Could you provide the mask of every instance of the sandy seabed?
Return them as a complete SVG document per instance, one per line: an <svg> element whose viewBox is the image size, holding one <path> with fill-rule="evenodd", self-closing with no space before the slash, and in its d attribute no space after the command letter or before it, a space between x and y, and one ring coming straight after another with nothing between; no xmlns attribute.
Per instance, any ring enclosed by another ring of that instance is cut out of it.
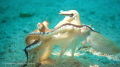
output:
<svg viewBox="0 0 120 67"><path fill-rule="evenodd" d="M119 10L120 5L120 1L118 0L90 0L92 1L86 0L72 0L74 1L66 0L50 0L52 1L43 0L0 0L0 67L19 67L26 62L26 58L25 54L23 50L26 46L24 42L24 39L27 34L31 32L37 28L37 26L36 26L38 22L42 22L47 19L49 19L48 20L50 24L49 28L52 29L53 29L56 24L64 18L64 16L59 15L59 11L62 10L76 10L79 12L80 16L80 18L83 24L89 25L91 24L94 29L100 32L101 32L101 34L109 38L119 45L120 45L120 8ZM49 60L51 61L53 60L53 63L49 63L51 64L51 67L86 67L120 67L120 56L118 55L110 55L101 53L96 51L91 48L82 48L81 50L77 50L75 54L74 59L69 58L69 51L67 52L66 53L62 60L62 62L56 66L53 65L56 59ZM54 51L52 55L49 57L53 58L57 58L58 56L55 51ZM21 15L22 13L26 13L29 15L25 17ZM48 67L50 66L44 65L40 66L43 67ZM59 52L59 49L57 48L53 49L56 50Z"/></svg>

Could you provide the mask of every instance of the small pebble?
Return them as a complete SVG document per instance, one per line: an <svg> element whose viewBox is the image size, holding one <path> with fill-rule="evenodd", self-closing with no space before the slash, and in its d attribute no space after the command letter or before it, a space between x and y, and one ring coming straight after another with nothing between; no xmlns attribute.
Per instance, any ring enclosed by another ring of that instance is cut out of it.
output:
<svg viewBox="0 0 120 67"><path fill-rule="evenodd" d="M2 20L1 23L3 23L8 22L6 20Z"/></svg>
<svg viewBox="0 0 120 67"><path fill-rule="evenodd" d="M25 33L29 33L29 30L26 28L24 28L23 32Z"/></svg>
<svg viewBox="0 0 120 67"><path fill-rule="evenodd" d="M14 52L10 49L7 51L10 53Z"/></svg>

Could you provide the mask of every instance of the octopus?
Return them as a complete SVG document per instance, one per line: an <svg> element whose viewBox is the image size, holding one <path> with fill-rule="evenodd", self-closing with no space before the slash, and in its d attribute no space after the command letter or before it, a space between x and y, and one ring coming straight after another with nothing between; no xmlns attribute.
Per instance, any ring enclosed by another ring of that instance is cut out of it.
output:
<svg viewBox="0 0 120 67"><path fill-rule="evenodd" d="M65 18L57 24L54 28L50 30L48 27L48 22L38 23L38 29L27 35L25 39L25 42L27 46L25 49L25 51L27 58L27 63L35 63L34 65L30 65L28 64L27 67L35 67L40 66L41 62L48 59L51 54L52 50L51 50L53 45L57 45L61 47L61 51L58 59L57 62L58 63L60 62L62 57L68 48L70 48L72 50L71 59L72 57L73 59L76 48L80 41L82 44L86 44L86 43L90 44L91 47L98 51L105 53L111 54L115 54L120 52L120 49L118 45L113 42L113 41L108 38L107 38L98 32L92 29L93 28L87 25L83 25L80 20L79 13L75 10L70 10L68 11L60 11L59 15L60 14L65 16Z"/></svg>

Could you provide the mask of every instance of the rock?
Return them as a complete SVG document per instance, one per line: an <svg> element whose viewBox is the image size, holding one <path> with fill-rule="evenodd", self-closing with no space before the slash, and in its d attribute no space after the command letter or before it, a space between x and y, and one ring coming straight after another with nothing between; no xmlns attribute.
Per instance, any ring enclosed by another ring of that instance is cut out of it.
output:
<svg viewBox="0 0 120 67"><path fill-rule="evenodd" d="M26 17L32 17L34 14L26 12L22 13L21 14L20 12L19 17L25 18Z"/></svg>

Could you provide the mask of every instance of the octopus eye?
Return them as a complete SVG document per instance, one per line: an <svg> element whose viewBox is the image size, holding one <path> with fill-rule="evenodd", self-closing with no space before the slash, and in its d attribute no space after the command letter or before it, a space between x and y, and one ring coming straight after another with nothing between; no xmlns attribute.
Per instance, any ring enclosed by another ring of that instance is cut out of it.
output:
<svg viewBox="0 0 120 67"><path fill-rule="evenodd" d="M71 15L70 13L70 17L73 17L74 16L73 12Z"/></svg>

